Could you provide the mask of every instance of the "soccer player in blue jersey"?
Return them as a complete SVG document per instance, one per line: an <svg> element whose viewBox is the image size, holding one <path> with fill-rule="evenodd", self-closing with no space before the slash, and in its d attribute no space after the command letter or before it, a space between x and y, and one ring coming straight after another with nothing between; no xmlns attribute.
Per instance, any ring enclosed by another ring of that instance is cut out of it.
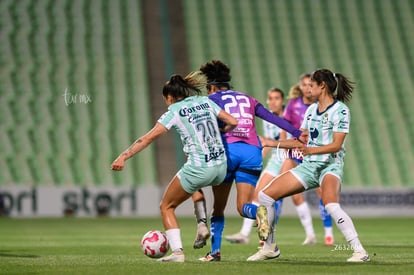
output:
<svg viewBox="0 0 414 275"><path fill-rule="evenodd" d="M273 179L280 174L280 170L282 166L284 158L276 148L264 147L262 151L262 156L264 157L270 153L270 156L266 166L264 169L256 186L253 201L258 201L256 193L269 183ZM267 93L267 105L270 111L276 115L282 117L284 108L284 92L278 88L270 88ZM244 218L241 230L235 234L226 236L225 239L232 243L248 243L251 230L256 220ZM281 135L282 129L275 125L264 120L263 121L263 137L279 140ZM276 224L281 212L282 204L283 199L275 202L276 218ZM276 253L268 253L273 257L277 257Z"/></svg>
<svg viewBox="0 0 414 275"><path fill-rule="evenodd" d="M260 205L257 211L258 232L261 240L266 240L274 237L273 219L275 215L273 205L275 200L321 186L322 199L326 209L335 222L338 228L353 249L353 255L346 261L351 262L366 262L371 259L361 243L351 218L344 212L339 203L339 199L342 180L345 151L345 139L349 132L350 120L349 108L343 103L350 100L353 89L352 83L346 77L339 73L333 73L325 68L314 71L311 77L311 88L312 96L317 100L307 110L300 129L309 130L309 138L307 144L298 146L304 156L302 164L281 175L266 186L259 194L259 201ZM263 145L277 147L282 142L271 140L264 140Z"/></svg>
<svg viewBox="0 0 414 275"><path fill-rule="evenodd" d="M220 184L226 176L227 162L220 131L227 132L237 127L237 120L218 106L206 96L198 96L206 84L205 76L198 71L184 78L179 75L173 75L163 88L163 94L168 110L159 119L153 129L137 140L112 163L112 169L118 171L124 169L125 161L144 149L159 137L167 133L172 127L176 129L182 140L184 152L187 156L187 161L172 179L166 189L160 205L161 215L172 252L172 254L157 260L163 262L181 262L185 260L178 222L174 212L176 208L202 187ZM217 118L224 122L219 129Z"/></svg>
<svg viewBox="0 0 414 275"><path fill-rule="evenodd" d="M224 222L224 211L232 185L233 181L236 181L237 195L237 209L240 215L252 219L256 219L256 214L257 204L251 203L256 184L262 171L262 147L256 131L255 122L255 116L259 117L278 126L290 133L297 138L306 139L306 134L294 127L284 119L273 114L254 98L244 93L231 90L230 81L231 81L230 68L225 64L218 60L213 60L201 66L200 70L207 76L207 89L210 99L238 120L238 126L233 130L223 134L223 142L226 150L228 169L226 177L221 185L213 187L214 202L212 215L210 219L212 250L204 257L199 259L202 261L220 261L221 257L220 252Z"/></svg>

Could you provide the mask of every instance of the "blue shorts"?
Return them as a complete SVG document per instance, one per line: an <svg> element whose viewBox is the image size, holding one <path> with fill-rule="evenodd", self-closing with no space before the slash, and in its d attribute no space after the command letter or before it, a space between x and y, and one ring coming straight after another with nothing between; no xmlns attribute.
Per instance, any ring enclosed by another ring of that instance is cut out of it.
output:
<svg viewBox="0 0 414 275"><path fill-rule="evenodd" d="M263 167L262 154L262 148L256 146L241 142L226 144L227 166L227 174L224 183L232 183L235 179L236 183L247 183L252 185L255 187L257 182L259 178Z"/></svg>

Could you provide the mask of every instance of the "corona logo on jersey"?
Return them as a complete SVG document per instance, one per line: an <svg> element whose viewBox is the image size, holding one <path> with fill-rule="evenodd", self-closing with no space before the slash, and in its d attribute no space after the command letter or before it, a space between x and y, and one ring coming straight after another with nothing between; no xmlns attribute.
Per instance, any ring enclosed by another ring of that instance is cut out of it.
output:
<svg viewBox="0 0 414 275"><path fill-rule="evenodd" d="M191 107L185 107L181 108L179 112L180 116L184 117L189 115L194 112L199 111L210 108L210 105L208 103L205 103Z"/></svg>

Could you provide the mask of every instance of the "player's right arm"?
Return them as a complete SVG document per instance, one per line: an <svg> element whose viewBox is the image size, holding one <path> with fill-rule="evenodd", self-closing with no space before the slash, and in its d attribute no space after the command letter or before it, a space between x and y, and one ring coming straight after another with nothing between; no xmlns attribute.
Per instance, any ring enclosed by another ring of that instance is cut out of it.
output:
<svg viewBox="0 0 414 275"><path fill-rule="evenodd" d="M112 164L112 170L121 171L124 167L126 159L127 160L150 145L154 140L168 132L167 128L158 122L157 122L155 126L148 132L143 136L138 139L127 149L116 158Z"/></svg>
<svg viewBox="0 0 414 275"><path fill-rule="evenodd" d="M238 123L238 122L233 116L226 112L222 110L221 110L218 115L218 119L219 119L225 123L225 126L219 130L223 131L221 132L228 132L232 130L237 127Z"/></svg>
<svg viewBox="0 0 414 275"><path fill-rule="evenodd" d="M271 147L287 149L293 149L302 148L302 144L303 145L300 141L296 139L278 140L271 139L267 138L261 138L262 146L265 147Z"/></svg>

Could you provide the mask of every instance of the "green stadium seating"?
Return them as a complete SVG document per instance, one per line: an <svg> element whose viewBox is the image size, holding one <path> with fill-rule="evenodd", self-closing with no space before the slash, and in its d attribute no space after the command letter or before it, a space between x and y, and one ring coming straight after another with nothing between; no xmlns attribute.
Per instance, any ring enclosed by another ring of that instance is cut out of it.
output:
<svg viewBox="0 0 414 275"><path fill-rule="evenodd" d="M325 66L336 72L342 72L356 82L356 90L350 105L352 116L352 126L347 145L347 159L345 169L345 185L357 187L409 187L414 181L414 174L409 171L414 164L414 147L409 143L414 136L412 127L414 116L410 115L414 100L410 91L412 84L413 60L412 50L414 41L411 33L414 28L413 15L414 2L409 0L393 1L389 0L345 1L338 0L302 1L265 0L259 1L238 0L218 1L201 0L197 1L185 0L186 27L191 55L190 63L195 68L208 59L221 58L232 67L233 85L239 90L248 92L263 102L266 90L271 86L278 86L288 91L289 87L296 83L300 74ZM221 45L222 49L217 49L217 45Z"/></svg>
<svg viewBox="0 0 414 275"><path fill-rule="evenodd" d="M147 85L141 2L133 0L119 1L100 0L96 1L81 0L77 1L66 0L58 1L6 1L0 1L0 14L1 42L0 59L2 71L0 88L1 124L1 163L3 168L0 177L0 185L69 185L89 186L107 184L122 185L153 184L155 180L153 149L149 148L132 162L128 163L129 168L122 173L115 173L110 170L110 164L117 155L152 126L148 104L149 94ZM73 96L73 102L65 102L64 91ZM86 94L93 101L85 103Z"/></svg>
<svg viewBox="0 0 414 275"><path fill-rule="evenodd" d="M84 0L71 1L29 0L24 1L2 0L0 4L0 167L0 185L18 185L97 186L106 184L127 185L154 183L156 178L154 151L151 147L142 152L123 173L114 173L109 168L113 159L132 142L152 127L144 37L141 0L125 0L121 1L101 0L94 1ZM389 188L410 187L414 181L414 174L410 172L414 164L413 130L414 118L411 112L414 101L412 94L414 64L412 31L414 27L414 2L409 0L348 0L291 1L279 0L183 0L190 69L195 70L203 63L213 58L222 59L232 67L234 89L247 92L264 103L268 87L277 86L287 92L297 81L301 74L323 66L345 74L356 82L356 90L350 105L352 116L351 133L348 137L344 184L354 187ZM66 104L64 96L65 91L78 98L72 104ZM88 95L93 102L80 102L80 97Z"/></svg>

